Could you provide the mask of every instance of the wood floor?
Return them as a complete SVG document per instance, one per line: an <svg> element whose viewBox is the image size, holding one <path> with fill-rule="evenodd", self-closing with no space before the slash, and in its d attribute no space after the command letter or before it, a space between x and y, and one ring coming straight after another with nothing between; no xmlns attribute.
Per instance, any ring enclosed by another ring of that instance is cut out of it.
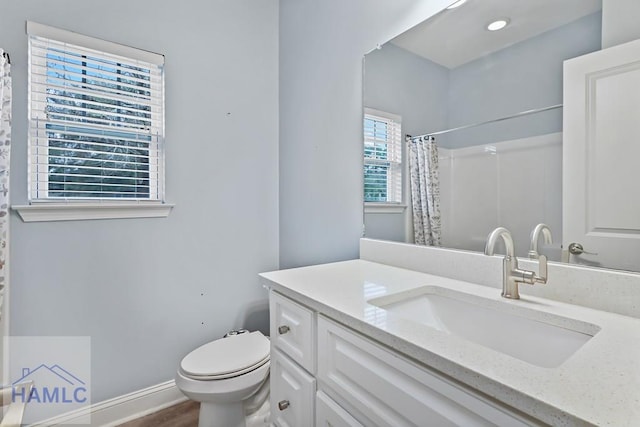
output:
<svg viewBox="0 0 640 427"><path fill-rule="evenodd" d="M160 411L132 421L119 425L119 427L197 427L198 423L199 402L187 401L176 405L175 405Z"/></svg>

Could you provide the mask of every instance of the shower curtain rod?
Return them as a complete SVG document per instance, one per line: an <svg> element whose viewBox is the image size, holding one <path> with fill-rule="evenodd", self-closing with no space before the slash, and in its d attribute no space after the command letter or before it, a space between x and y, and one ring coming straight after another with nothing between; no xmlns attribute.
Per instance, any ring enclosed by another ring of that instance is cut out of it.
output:
<svg viewBox="0 0 640 427"><path fill-rule="evenodd" d="M3 56L6 58L8 63L11 64L11 61L10 56L7 52L3 52Z"/></svg>
<svg viewBox="0 0 640 427"><path fill-rule="evenodd" d="M515 114L486 121L472 124L468 125L461 126L440 131L421 135L414 137L407 135L407 137L412 138L417 138L433 136L440 135L448 133L455 131L467 129L483 125L502 121L514 118L528 115L542 112L563 107L563 103L551 106L535 109L523 111Z"/></svg>

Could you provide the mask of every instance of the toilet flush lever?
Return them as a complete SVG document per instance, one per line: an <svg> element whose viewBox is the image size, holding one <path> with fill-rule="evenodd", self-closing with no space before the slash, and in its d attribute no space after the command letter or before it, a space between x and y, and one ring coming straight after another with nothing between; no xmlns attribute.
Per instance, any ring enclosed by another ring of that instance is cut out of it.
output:
<svg viewBox="0 0 640 427"><path fill-rule="evenodd" d="M285 334L290 331L290 330L289 326L283 325L284 326L279 326L278 329L279 334Z"/></svg>

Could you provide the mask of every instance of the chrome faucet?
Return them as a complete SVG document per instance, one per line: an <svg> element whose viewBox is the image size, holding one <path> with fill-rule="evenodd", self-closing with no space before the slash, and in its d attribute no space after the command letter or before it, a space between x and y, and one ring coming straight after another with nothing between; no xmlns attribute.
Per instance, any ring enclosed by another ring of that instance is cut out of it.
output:
<svg viewBox="0 0 640 427"><path fill-rule="evenodd" d="M531 238L530 249L528 253L529 258L533 259L537 259L541 256L538 251L538 243L541 233L545 244L552 244L552 236L550 228L546 224L540 223L533 230L531 234Z"/></svg>
<svg viewBox="0 0 640 427"><path fill-rule="evenodd" d="M523 270L518 268L518 263L515 254L513 239L510 232L505 227L498 227L489 234L485 248L485 255L493 256L496 243L501 236L505 246L506 254L503 260L503 276L502 297L513 299L520 299L518 285L520 283L534 284L537 283L546 283L547 279L547 261L545 255L539 256L540 265L539 269L540 276L536 275L534 271Z"/></svg>

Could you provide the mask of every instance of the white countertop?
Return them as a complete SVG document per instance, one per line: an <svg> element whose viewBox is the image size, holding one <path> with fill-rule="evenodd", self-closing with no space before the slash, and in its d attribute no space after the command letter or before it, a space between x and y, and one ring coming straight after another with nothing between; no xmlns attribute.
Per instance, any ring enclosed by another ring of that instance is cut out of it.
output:
<svg viewBox="0 0 640 427"><path fill-rule="evenodd" d="M267 286L415 360L435 369L546 423L556 426L567 425L640 426L640 319L526 295L527 288L521 288L521 300L514 301L501 298L499 289L361 260L343 262L271 272L261 274ZM596 325L601 330L566 361L556 368L542 368L455 336L403 318L366 302L370 299L415 289L426 285L432 285L470 294L487 299L534 309L542 312Z"/></svg>

